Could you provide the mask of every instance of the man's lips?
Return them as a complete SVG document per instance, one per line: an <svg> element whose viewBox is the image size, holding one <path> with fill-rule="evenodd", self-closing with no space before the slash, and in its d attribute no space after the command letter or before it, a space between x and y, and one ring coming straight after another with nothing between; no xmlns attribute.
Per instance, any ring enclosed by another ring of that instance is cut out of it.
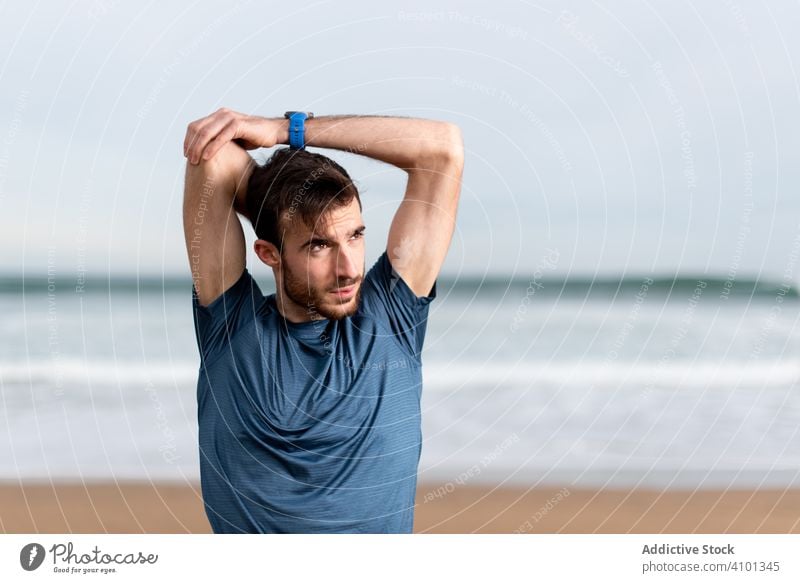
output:
<svg viewBox="0 0 800 583"><path fill-rule="evenodd" d="M355 293L356 289L356 284L352 284L352 285L335 289L330 292L340 298L344 298L349 297Z"/></svg>

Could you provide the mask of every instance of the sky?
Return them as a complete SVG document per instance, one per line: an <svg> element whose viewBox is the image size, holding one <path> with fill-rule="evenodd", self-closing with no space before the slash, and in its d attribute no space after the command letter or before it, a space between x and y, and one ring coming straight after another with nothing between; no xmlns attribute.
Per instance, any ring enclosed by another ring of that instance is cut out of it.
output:
<svg viewBox="0 0 800 583"><path fill-rule="evenodd" d="M554 276L714 275L798 280L800 153L800 5L795 2L410 2L180 3L83 0L70 3L4 2L0 7L0 272L9 274L105 277L109 274L189 276L181 219L183 171L182 143L187 124L223 106L249 114L280 118L287 109L325 114L396 115L446 120L461 126L467 154L457 229L443 272L449 276L511 275L529 279L545 261ZM405 173L388 165L344 152L319 149L344 165L362 190L369 262L383 251L390 219L404 193ZM267 270L250 251L247 265ZM248 247L255 238L247 225Z"/></svg>

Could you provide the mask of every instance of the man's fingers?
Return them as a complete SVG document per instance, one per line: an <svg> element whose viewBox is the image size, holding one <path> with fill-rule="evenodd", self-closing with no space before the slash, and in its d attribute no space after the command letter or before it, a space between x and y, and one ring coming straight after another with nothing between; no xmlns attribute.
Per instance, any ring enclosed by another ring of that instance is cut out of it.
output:
<svg viewBox="0 0 800 583"><path fill-rule="evenodd" d="M206 124L202 126L194 132L194 136L190 144L188 158L192 164L199 164L201 155L207 144L215 138L225 126L227 121L217 118L211 120Z"/></svg>
<svg viewBox="0 0 800 583"><path fill-rule="evenodd" d="M187 156L191 147L195 141L197 132L212 123L217 119L222 117L226 117L234 113L226 108L220 108L214 113L194 121L188 125L183 147L184 155Z"/></svg>
<svg viewBox="0 0 800 583"><path fill-rule="evenodd" d="M184 156L189 157L190 150L196 139L196 135L199 130L210 122L213 115L212 115L196 120L188 125L184 141Z"/></svg>
<svg viewBox="0 0 800 583"><path fill-rule="evenodd" d="M186 155L192 165L200 162L201 156L207 145L218 136L223 129L229 124L233 115L229 112L220 110L214 114L191 124L186 136Z"/></svg>
<svg viewBox="0 0 800 583"><path fill-rule="evenodd" d="M201 154L201 160L210 160L226 143L236 139L237 123L235 120L228 123L218 134L218 135L207 144Z"/></svg>

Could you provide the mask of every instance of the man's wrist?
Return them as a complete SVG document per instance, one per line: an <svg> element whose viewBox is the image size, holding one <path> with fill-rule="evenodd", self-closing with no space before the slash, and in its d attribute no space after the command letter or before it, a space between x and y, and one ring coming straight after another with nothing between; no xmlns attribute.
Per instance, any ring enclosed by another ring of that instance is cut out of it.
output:
<svg viewBox="0 0 800 583"><path fill-rule="evenodd" d="M258 140L258 147L266 147L266 148L289 143L289 124L287 119L274 117L260 117L260 123L262 130L260 133L264 136Z"/></svg>
<svg viewBox="0 0 800 583"><path fill-rule="evenodd" d="M311 112L291 110L285 112L284 115L288 122L289 134L289 144L292 149L304 149L306 145L306 139L305 132L307 121L312 119L315 115Z"/></svg>
<svg viewBox="0 0 800 583"><path fill-rule="evenodd" d="M282 117L280 118L275 118L275 121L278 125L277 140L277 144L285 145L289 145L289 126L290 124L288 119Z"/></svg>

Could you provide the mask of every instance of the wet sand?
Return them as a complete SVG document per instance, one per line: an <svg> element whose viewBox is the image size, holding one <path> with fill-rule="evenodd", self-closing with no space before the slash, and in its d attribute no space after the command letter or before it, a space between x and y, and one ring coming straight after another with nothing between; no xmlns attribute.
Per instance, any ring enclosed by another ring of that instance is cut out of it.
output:
<svg viewBox="0 0 800 583"><path fill-rule="evenodd" d="M455 490L431 484L418 488L415 532L426 533L800 533L800 490L661 491L657 490L593 490L566 488L539 488L530 490L484 486L463 487ZM185 485L111 482L85 484L0 484L0 531L8 533L211 533L203 508L199 485Z"/></svg>

